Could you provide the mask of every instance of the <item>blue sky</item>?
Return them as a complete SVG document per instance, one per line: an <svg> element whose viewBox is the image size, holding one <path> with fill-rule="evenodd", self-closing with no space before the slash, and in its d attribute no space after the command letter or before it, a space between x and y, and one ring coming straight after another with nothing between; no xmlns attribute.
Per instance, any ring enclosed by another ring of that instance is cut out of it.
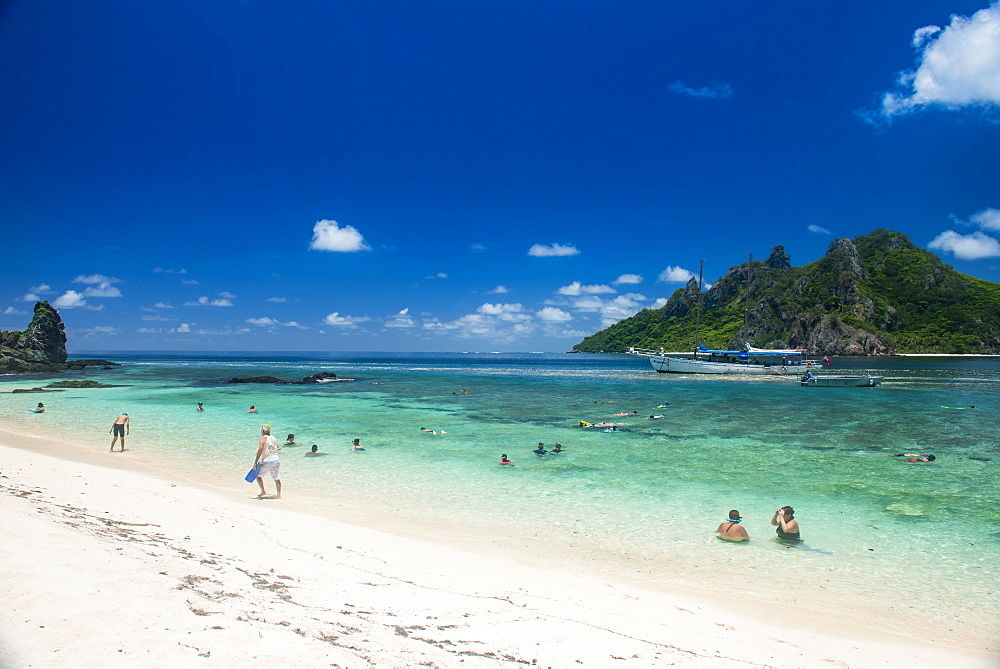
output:
<svg viewBox="0 0 1000 669"><path fill-rule="evenodd" d="M703 261L708 282L751 254L760 259L782 243L797 266L819 259L835 237L854 237L881 226L900 231L965 273L1000 283L1000 5L982 0L776 3L555 2L341 2L178 0L173 2L10 0L0 5L0 214L4 240L0 282L0 329L22 329L36 297L55 303L67 324L70 349L413 351L564 351L588 334L667 298Z"/></svg>

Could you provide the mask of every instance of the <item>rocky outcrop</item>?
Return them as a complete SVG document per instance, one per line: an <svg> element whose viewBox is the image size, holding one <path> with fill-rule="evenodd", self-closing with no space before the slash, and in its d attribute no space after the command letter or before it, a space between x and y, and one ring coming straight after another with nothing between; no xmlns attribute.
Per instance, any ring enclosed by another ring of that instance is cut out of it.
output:
<svg viewBox="0 0 1000 669"><path fill-rule="evenodd" d="M57 372L68 370L81 370L90 366L98 366L108 369L120 363L104 360L67 360L65 327L57 311L46 301L39 301L35 304L33 317L25 331L0 331L0 373Z"/></svg>
<svg viewBox="0 0 1000 669"><path fill-rule="evenodd" d="M318 372L318 373L308 377L303 378L302 381L288 381L274 376L238 377L231 378L227 383L254 383L284 385L304 385L320 383L327 379L336 379L336 374L332 372Z"/></svg>
<svg viewBox="0 0 1000 669"><path fill-rule="evenodd" d="M64 325L57 311L46 301L37 301L34 308L34 316L25 331L0 332L0 373L20 372L59 371L65 368L67 357Z"/></svg>

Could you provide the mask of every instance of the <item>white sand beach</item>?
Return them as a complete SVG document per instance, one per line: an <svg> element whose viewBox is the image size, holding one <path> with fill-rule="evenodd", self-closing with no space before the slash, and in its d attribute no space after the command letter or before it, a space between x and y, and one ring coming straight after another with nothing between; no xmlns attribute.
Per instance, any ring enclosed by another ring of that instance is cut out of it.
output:
<svg viewBox="0 0 1000 669"><path fill-rule="evenodd" d="M530 566L434 543L400 537L308 514L289 481L283 500L255 500L256 485L214 489L131 461L129 457L0 430L0 513L3 519L0 560L5 602L0 609L0 667L231 666L265 662L292 667L528 666L553 667L997 667L1000 655L878 633L877 620L825 620L811 613L694 591L659 590L643 585L557 571L558 565Z"/></svg>

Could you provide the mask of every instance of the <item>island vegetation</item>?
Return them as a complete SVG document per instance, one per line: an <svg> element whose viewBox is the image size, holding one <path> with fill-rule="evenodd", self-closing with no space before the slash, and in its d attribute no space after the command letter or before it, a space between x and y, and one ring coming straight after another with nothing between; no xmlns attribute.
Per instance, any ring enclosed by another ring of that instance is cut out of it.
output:
<svg viewBox="0 0 1000 669"><path fill-rule="evenodd" d="M1000 354L1000 285L958 272L932 253L913 244L905 235L882 228L860 237L835 239L822 259L796 268L782 246L776 246L766 260L743 263L733 267L706 291L700 293L695 278L673 294L662 308L642 311L584 339L573 350L623 352L631 347L672 351L691 350L695 344L695 321L701 299L699 342L710 348L738 349L747 343L760 348L805 348L810 354L879 355L902 353Z"/></svg>

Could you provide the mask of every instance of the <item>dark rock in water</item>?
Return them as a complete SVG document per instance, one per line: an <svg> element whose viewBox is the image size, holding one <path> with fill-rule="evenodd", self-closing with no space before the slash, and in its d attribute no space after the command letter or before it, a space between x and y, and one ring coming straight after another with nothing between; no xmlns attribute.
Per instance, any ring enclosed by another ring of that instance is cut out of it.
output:
<svg viewBox="0 0 1000 669"><path fill-rule="evenodd" d="M109 384L104 384L91 380L71 380L67 381L63 381L55 382L45 387L49 388L97 388L120 387Z"/></svg>
<svg viewBox="0 0 1000 669"><path fill-rule="evenodd" d="M46 392L51 392L44 388L36 387L29 389L18 388L11 391L13 393L25 393Z"/></svg>
<svg viewBox="0 0 1000 669"><path fill-rule="evenodd" d="M0 331L0 373L55 372L67 370L81 370L89 366L101 366L107 369L119 363L103 360L67 360L65 327L58 312L46 301L39 301L35 304L33 317L25 331Z"/></svg>
<svg viewBox="0 0 1000 669"><path fill-rule="evenodd" d="M99 359L87 359L85 360L71 360L66 362L66 369L71 370L81 370L87 367L94 366L99 366L106 370L111 369L115 366L119 366L120 363Z"/></svg>
<svg viewBox="0 0 1000 669"><path fill-rule="evenodd" d="M228 383L252 383L275 384L288 384L291 383L279 378L271 376L257 376L253 377L249 377L241 378L235 377L229 380Z"/></svg>
<svg viewBox="0 0 1000 669"><path fill-rule="evenodd" d="M309 377L305 377L302 382L306 384L318 383L322 380L329 379L333 379L338 378L336 374L332 372L327 372L323 371L325 372L320 372Z"/></svg>
<svg viewBox="0 0 1000 669"><path fill-rule="evenodd" d="M231 378L227 383L255 383L285 385L297 385L314 384L322 382L322 380L336 378L336 374L332 372L318 372L318 373L305 378L301 381L289 381L271 376L261 376L240 378L238 377Z"/></svg>

